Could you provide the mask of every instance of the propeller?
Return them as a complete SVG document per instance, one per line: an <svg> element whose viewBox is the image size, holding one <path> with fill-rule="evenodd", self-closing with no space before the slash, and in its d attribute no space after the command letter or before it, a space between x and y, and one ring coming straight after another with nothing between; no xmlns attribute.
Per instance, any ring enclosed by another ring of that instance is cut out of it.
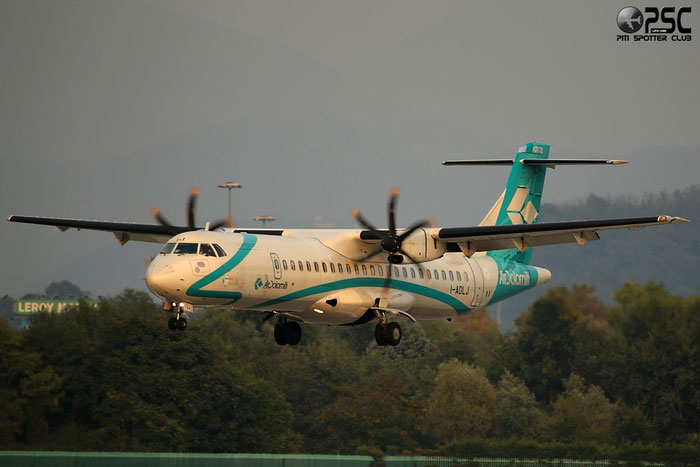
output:
<svg viewBox="0 0 700 467"><path fill-rule="evenodd" d="M195 225L195 209L196 201L200 191L197 187L193 187L189 192L187 206L187 216L188 222L187 226L188 230L192 231L198 229ZM155 205L151 212L152 217L165 228L168 233L175 236L178 232L174 225L169 222L160 212L158 207ZM212 231L229 224L227 220L222 220L208 226L208 230Z"/></svg>
<svg viewBox="0 0 700 467"><path fill-rule="evenodd" d="M361 258L355 260L359 262L364 261L384 251L388 252L387 261L388 262L387 269L388 273L385 288L388 288L391 282L392 270L392 265L403 263L405 257L409 259L412 263L418 264L420 263L402 248L403 241L418 229L428 226L434 226L436 222L432 219L427 219L414 223L407 229L399 234L396 229L396 223L395 219L396 205L400 190L396 187L391 190L388 205L388 219L389 231L380 231L360 214L359 209L355 207L352 213L353 217L360 225L373 233L381 239L380 244L373 250Z"/></svg>

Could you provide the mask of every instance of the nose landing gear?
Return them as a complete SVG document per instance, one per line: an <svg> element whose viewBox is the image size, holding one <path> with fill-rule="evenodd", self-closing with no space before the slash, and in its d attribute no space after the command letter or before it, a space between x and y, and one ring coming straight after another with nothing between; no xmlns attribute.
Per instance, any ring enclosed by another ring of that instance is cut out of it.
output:
<svg viewBox="0 0 700 467"><path fill-rule="evenodd" d="M175 306L167 302L164 307L165 310L172 313L173 312L177 314L168 320L168 328L173 331L178 330L184 331L187 327L188 323L184 316L184 308Z"/></svg>

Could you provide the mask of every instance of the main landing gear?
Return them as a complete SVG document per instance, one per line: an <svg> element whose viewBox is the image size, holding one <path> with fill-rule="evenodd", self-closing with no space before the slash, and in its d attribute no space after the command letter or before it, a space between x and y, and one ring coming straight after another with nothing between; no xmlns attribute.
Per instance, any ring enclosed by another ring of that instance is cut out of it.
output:
<svg viewBox="0 0 700 467"><path fill-rule="evenodd" d="M400 343L402 336L402 332L399 324L395 322L387 322L386 314L378 311L376 311L379 323L375 326L375 340L378 346L385 346L387 345L396 346Z"/></svg>
<svg viewBox="0 0 700 467"><path fill-rule="evenodd" d="M288 321L287 318L282 316L275 325L274 330L274 336L275 340L278 345L297 345L300 341L302 333L299 323L295 321Z"/></svg>
<svg viewBox="0 0 700 467"><path fill-rule="evenodd" d="M184 312L183 308L179 307L172 306L168 307L166 303L165 309L169 312L177 314L168 320L168 328L173 331L178 330L184 331L187 327L188 323L184 316Z"/></svg>

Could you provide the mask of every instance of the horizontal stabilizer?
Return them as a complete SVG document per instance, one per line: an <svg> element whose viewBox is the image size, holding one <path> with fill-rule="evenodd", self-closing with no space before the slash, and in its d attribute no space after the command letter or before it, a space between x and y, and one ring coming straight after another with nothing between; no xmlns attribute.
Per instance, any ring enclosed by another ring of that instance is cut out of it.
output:
<svg viewBox="0 0 700 467"><path fill-rule="evenodd" d="M619 165L628 163L628 161L622 160L590 159L540 159L526 158L519 161L523 164L528 165L544 165L550 168L553 168L558 165ZM510 159L476 159L474 160L447 160L442 162L443 165L450 166L462 165L483 166L507 166L511 165L515 162Z"/></svg>
<svg viewBox="0 0 700 467"><path fill-rule="evenodd" d="M509 166L513 164L513 159L476 159L474 160L447 160L442 162L442 164L447 166L456 165L495 166Z"/></svg>

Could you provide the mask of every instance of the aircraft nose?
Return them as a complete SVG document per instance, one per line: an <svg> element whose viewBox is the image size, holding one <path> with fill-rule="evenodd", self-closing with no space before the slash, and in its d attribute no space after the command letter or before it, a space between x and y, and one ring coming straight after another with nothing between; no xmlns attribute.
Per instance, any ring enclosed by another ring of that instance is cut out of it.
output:
<svg viewBox="0 0 700 467"><path fill-rule="evenodd" d="M155 264L155 262L147 267L145 280L148 287L153 293L167 300L171 287L172 279L175 275L175 270L169 265Z"/></svg>

